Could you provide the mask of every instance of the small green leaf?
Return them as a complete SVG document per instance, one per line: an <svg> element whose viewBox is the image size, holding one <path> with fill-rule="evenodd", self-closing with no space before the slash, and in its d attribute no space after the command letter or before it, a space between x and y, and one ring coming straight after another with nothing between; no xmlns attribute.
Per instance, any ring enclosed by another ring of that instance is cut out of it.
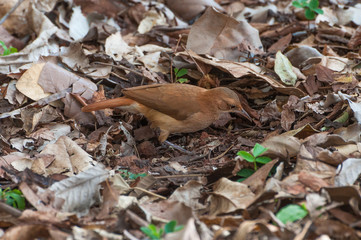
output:
<svg viewBox="0 0 361 240"><path fill-rule="evenodd" d="M25 209L25 201L24 197L20 196L22 195L13 191L15 190L12 191L7 193L7 199L6 203L13 206L14 207L22 210Z"/></svg>
<svg viewBox="0 0 361 240"><path fill-rule="evenodd" d="M164 233L164 230L163 229L159 229L159 231L157 233L157 237L160 238L161 238Z"/></svg>
<svg viewBox="0 0 361 240"><path fill-rule="evenodd" d="M188 70L183 68L181 69L178 71L177 71L176 75L177 77L181 77L187 74L188 72Z"/></svg>
<svg viewBox="0 0 361 240"><path fill-rule="evenodd" d="M181 230L185 227L182 225L177 226L175 227L173 232L176 232Z"/></svg>
<svg viewBox="0 0 361 240"><path fill-rule="evenodd" d="M305 17L309 20L313 20L314 19L316 15L315 12L314 13L311 9L307 8L305 11Z"/></svg>
<svg viewBox="0 0 361 240"><path fill-rule="evenodd" d="M296 204L291 204L282 208L276 215L276 216L279 220L285 224L288 222L293 222L304 218L308 213L309 212L302 207Z"/></svg>
<svg viewBox="0 0 361 240"><path fill-rule="evenodd" d="M157 227L153 224L149 224L148 227L153 233L157 233Z"/></svg>
<svg viewBox="0 0 361 240"><path fill-rule="evenodd" d="M148 236L152 235L153 232L147 227L143 227L145 226L141 227L140 226L140 230L145 234Z"/></svg>
<svg viewBox="0 0 361 240"><path fill-rule="evenodd" d="M299 8L303 8L303 5L300 5L302 4L297 1L293 1L292 4L294 7Z"/></svg>
<svg viewBox="0 0 361 240"><path fill-rule="evenodd" d="M317 9L319 5L319 1L317 0L310 0L309 5L308 3L308 7L312 10Z"/></svg>
<svg viewBox="0 0 361 240"><path fill-rule="evenodd" d="M4 49L4 54L7 50L8 52L8 49L4 42L2 41L0 41L0 44L3 49Z"/></svg>
<svg viewBox="0 0 361 240"><path fill-rule="evenodd" d="M174 232L174 230L176 226L177 222L174 220L173 220L169 222L165 225L165 228L164 226L165 233L169 233Z"/></svg>
<svg viewBox="0 0 361 240"><path fill-rule="evenodd" d="M182 84L187 82L189 80L185 78L181 78L176 80L178 81L176 82L182 83Z"/></svg>
<svg viewBox="0 0 361 240"><path fill-rule="evenodd" d="M175 67L174 70L175 74L177 75L177 74L179 70L179 69Z"/></svg>
<svg viewBox="0 0 361 240"><path fill-rule="evenodd" d="M238 176L242 177L247 178L253 174L255 172L254 169L241 169L241 170L237 172L237 176Z"/></svg>
<svg viewBox="0 0 361 240"><path fill-rule="evenodd" d="M11 46L10 49L10 53L17 53L18 51L18 49L14 47Z"/></svg>
<svg viewBox="0 0 361 240"><path fill-rule="evenodd" d="M241 151L237 152L237 155L242 157L244 159L249 162L252 162L252 164L255 160L254 156L251 154L245 151Z"/></svg>
<svg viewBox="0 0 361 240"><path fill-rule="evenodd" d="M271 161L272 159L268 157L264 156L260 157L257 157L256 160L257 163L265 164Z"/></svg>
<svg viewBox="0 0 361 240"><path fill-rule="evenodd" d="M140 230L149 237L153 240L160 240L160 237L157 236L157 231L154 235L154 232L150 229L147 227L141 227Z"/></svg>
<svg viewBox="0 0 361 240"><path fill-rule="evenodd" d="M323 14L325 12L321 9L317 8L312 10L319 14Z"/></svg>
<svg viewBox="0 0 361 240"><path fill-rule="evenodd" d="M259 156L263 153L267 151L268 149L257 143L256 143L252 151L254 156L254 157L258 157Z"/></svg>

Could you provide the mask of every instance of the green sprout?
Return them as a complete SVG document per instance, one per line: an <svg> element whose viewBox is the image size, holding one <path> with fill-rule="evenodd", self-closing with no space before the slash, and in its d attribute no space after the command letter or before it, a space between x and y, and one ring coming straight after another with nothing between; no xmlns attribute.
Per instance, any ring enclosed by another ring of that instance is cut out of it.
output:
<svg viewBox="0 0 361 240"><path fill-rule="evenodd" d="M9 49L3 41L0 41L0 44L1 46L4 50L3 54L0 56L6 56L11 54L14 53L18 52L17 48L15 48L11 46L10 45Z"/></svg>
<svg viewBox="0 0 361 240"><path fill-rule="evenodd" d="M124 179L135 180L139 177L144 177L148 174L144 173L141 173L135 174L127 170L120 170L121 174L121 175L123 178Z"/></svg>
<svg viewBox="0 0 361 240"><path fill-rule="evenodd" d="M185 83L189 80L186 78L181 78L188 73L188 70L183 68L179 69L178 68L174 68L175 76L176 83L177 82L181 83Z"/></svg>
<svg viewBox="0 0 361 240"><path fill-rule="evenodd" d="M9 188L5 188L7 189L0 189L0 200L6 201L5 202L5 203L21 210L24 210L25 208L25 199L23 196L21 191L17 189L10 190L12 189Z"/></svg>
<svg viewBox="0 0 361 240"><path fill-rule="evenodd" d="M303 8L305 11L305 17L309 20L314 20L317 14L322 14L324 13L322 9L318 8L319 4L319 1L317 0L296 0L292 2L292 5L297 8Z"/></svg>
<svg viewBox="0 0 361 240"><path fill-rule="evenodd" d="M253 149L252 148L252 153L250 153L246 151L241 151L237 152L237 155L241 157L245 160L249 162L254 163L254 169L242 169L236 174L241 177L243 177L238 181L242 181L253 174L258 168L257 163L264 165L272 160L271 158L264 156L259 156L268 150L267 149L261 145L257 143L256 143Z"/></svg>
<svg viewBox="0 0 361 240"><path fill-rule="evenodd" d="M276 216L281 222L285 224L288 222L294 222L302 219L306 216L308 215L308 211L305 205L303 203L301 206L296 204L290 204L280 209L276 215Z"/></svg>
<svg viewBox="0 0 361 240"><path fill-rule="evenodd" d="M160 240L163 236L164 235L168 233L171 233L179 231L183 229L183 226L181 225L177 226L177 222L174 220L173 220L169 222L164 226L164 230L163 228L158 229L155 225L151 224L150 224L146 227L142 227L140 228L143 233L147 235L150 239L155 240Z"/></svg>

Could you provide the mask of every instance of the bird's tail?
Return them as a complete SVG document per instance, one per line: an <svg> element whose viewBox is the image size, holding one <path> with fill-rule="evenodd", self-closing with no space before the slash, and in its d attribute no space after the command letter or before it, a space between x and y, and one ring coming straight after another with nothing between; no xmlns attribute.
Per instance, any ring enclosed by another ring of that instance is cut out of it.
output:
<svg viewBox="0 0 361 240"><path fill-rule="evenodd" d="M128 98L123 97L119 97L121 98L110 99L98 102L97 102L84 106L82 109L83 112L89 112L103 109L108 108L112 108L124 106L129 106L135 103L135 101Z"/></svg>

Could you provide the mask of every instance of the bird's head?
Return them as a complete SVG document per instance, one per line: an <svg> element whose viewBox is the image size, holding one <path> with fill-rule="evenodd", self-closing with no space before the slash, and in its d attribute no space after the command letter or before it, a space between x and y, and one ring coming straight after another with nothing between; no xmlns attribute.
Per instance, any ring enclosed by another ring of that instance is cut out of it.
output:
<svg viewBox="0 0 361 240"><path fill-rule="evenodd" d="M228 88L224 87L219 87L213 89L217 104L218 109L223 112L232 112L239 113L245 117L249 120L252 121L251 117L248 114L243 108L241 104L238 96L235 92Z"/></svg>

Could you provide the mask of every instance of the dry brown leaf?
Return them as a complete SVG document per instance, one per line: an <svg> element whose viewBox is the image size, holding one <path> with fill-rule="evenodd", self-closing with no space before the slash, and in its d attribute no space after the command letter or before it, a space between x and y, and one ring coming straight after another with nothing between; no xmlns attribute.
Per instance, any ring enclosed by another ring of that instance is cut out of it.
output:
<svg viewBox="0 0 361 240"><path fill-rule="evenodd" d="M213 216L224 213L229 213L237 210L246 209L250 203L254 200L255 196L252 192L248 187L248 186L242 183L234 182L225 178L221 178L221 179L217 181L214 185L213 190L210 194L208 200L210 204L209 209L210 213L209 214Z"/></svg>
<svg viewBox="0 0 361 240"><path fill-rule="evenodd" d="M218 12L211 8L209 8L192 26L188 37L187 48L199 54L208 54L220 59L224 59L232 61L239 62L241 57L247 57L248 53L259 54L263 53L263 47L258 34L258 30L254 28L245 21L239 22L232 18Z"/></svg>

